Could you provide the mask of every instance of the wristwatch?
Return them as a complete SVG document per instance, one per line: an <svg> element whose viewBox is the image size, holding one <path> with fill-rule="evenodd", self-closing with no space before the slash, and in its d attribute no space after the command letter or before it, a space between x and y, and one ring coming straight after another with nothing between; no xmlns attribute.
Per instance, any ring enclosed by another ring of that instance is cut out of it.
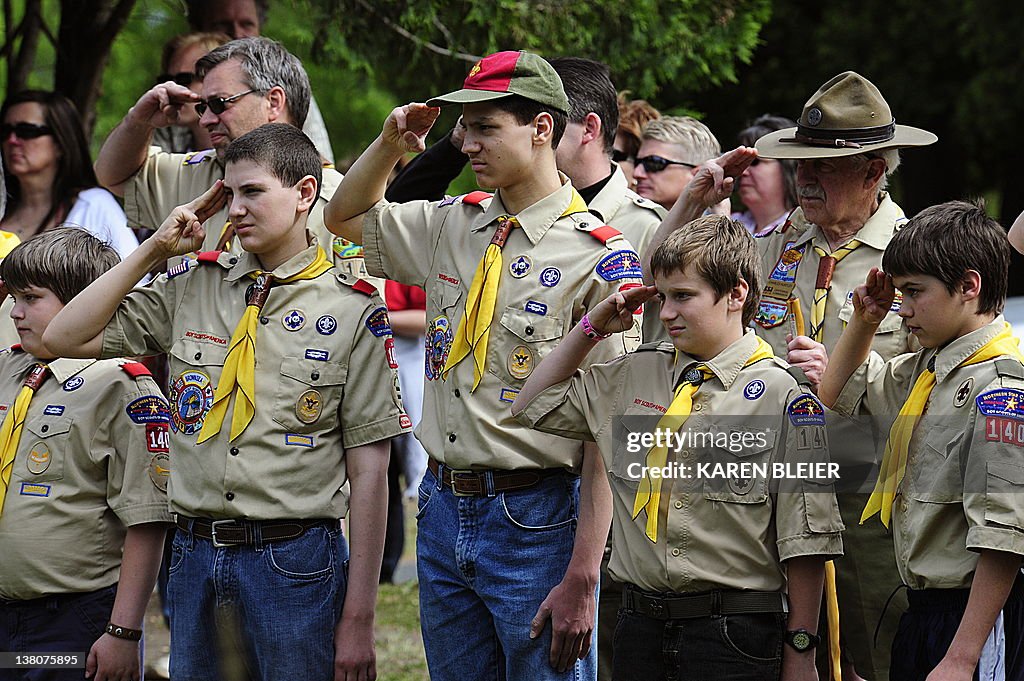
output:
<svg viewBox="0 0 1024 681"><path fill-rule="evenodd" d="M802 653L812 649L818 646L821 640L820 636L811 633L802 628L800 629L787 631L785 637L785 642L796 651Z"/></svg>

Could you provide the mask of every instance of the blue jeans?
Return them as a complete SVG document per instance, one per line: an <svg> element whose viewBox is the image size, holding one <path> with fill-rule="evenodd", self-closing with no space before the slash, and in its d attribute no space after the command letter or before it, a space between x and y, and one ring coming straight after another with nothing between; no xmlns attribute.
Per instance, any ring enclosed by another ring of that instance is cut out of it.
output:
<svg viewBox="0 0 1024 681"><path fill-rule="evenodd" d="M577 518L579 483L573 476L551 476L530 489L496 494L492 497L456 497L428 470L419 488L417 554L422 634L431 681L527 681L596 679L596 645L566 673L558 673L548 664L553 630L549 619L541 636L534 640L529 639L530 623L548 592L563 579L573 548Z"/></svg>
<svg viewBox="0 0 1024 681"><path fill-rule="evenodd" d="M263 545L214 548L211 541L178 529L172 545L168 590L171 637L170 673L174 681L217 681L228 676L227 670L242 668L252 679L290 681L296 678L312 681L333 681L334 629L340 618L346 589L348 549L338 523L310 528L299 538Z"/></svg>
<svg viewBox="0 0 1024 681"><path fill-rule="evenodd" d="M785 614L752 614L686 619L659 620L621 608L614 635L613 650L613 681L770 681L780 679Z"/></svg>
<svg viewBox="0 0 1024 681"><path fill-rule="evenodd" d="M63 594L0 605L0 651L20 653L42 653L47 652L80 653L83 657L83 667L72 669L0 669L0 681L81 681L84 677L84 659L91 647L103 633L111 614L116 592L116 584L98 591L78 594Z"/></svg>

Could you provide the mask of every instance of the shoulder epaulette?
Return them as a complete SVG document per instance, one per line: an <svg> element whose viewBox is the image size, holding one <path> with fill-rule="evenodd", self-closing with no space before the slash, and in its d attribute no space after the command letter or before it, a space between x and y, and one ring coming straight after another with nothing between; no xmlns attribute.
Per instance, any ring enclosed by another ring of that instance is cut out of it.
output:
<svg viewBox="0 0 1024 681"><path fill-rule="evenodd" d="M1012 378L1024 380L1024 365L1018 360L1005 357L994 360L994 364L998 375L1002 377Z"/></svg>
<svg viewBox="0 0 1024 681"><path fill-rule="evenodd" d="M478 190L469 193L462 196L461 201L464 204L479 206L483 201L492 198L492 194L487 192Z"/></svg>
<svg viewBox="0 0 1024 681"><path fill-rule="evenodd" d="M639 207L650 210L662 216L668 212L661 205L635 193L636 192L631 192L632 196L629 196L634 204Z"/></svg>
<svg viewBox="0 0 1024 681"><path fill-rule="evenodd" d="M804 371L798 367L790 365L786 367L789 374L800 384L806 386L811 386L811 382L807 377Z"/></svg>
<svg viewBox="0 0 1024 681"><path fill-rule="evenodd" d="M371 283L363 279L359 279L352 285L352 289L368 296L375 294L378 290Z"/></svg>
<svg viewBox="0 0 1024 681"><path fill-rule="evenodd" d="M190 152L186 154L182 162L182 166L187 166L198 165L206 161L213 160L216 156L216 149L208 149L205 150Z"/></svg>
<svg viewBox="0 0 1024 681"><path fill-rule="evenodd" d="M205 251L197 254L197 258L199 262L210 264L218 262L220 255L224 252L215 250L213 251Z"/></svg>
<svg viewBox="0 0 1024 681"><path fill-rule="evenodd" d="M649 351L653 351L674 352L675 350L674 346L669 342L665 341L657 341L653 342L642 344L635 349L634 352Z"/></svg>
<svg viewBox="0 0 1024 681"><path fill-rule="evenodd" d="M604 245L606 245L608 241L622 237L622 233L618 230L608 225L603 225L588 231L590 235Z"/></svg>
<svg viewBox="0 0 1024 681"><path fill-rule="evenodd" d="M134 379L144 376L152 376L150 371L143 363L131 361L126 361L120 365L120 368L127 374Z"/></svg>
<svg viewBox="0 0 1024 681"><path fill-rule="evenodd" d="M12 345L9 349L9 351L17 353L18 352L24 352L22 345L19 343Z"/></svg>

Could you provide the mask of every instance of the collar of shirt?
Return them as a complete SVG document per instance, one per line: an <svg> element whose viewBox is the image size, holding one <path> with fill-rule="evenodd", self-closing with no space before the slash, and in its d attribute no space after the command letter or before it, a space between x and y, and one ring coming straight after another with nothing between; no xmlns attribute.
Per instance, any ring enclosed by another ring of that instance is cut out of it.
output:
<svg viewBox="0 0 1024 681"><path fill-rule="evenodd" d="M568 177L559 171L559 176L562 183L560 188L515 215L520 226L532 245L536 245L569 206L572 198L572 187ZM479 231L496 222L499 217L512 214L504 207L499 188L485 211L473 224L472 231Z"/></svg>
<svg viewBox="0 0 1024 681"><path fill-rule="evenodd" d="M48 362L48 367L53 377L57 382L62 384L70 378L98 361L95 359L80 359L58 358Z"/></svg>
<svg viewBox="0 0 1024 681"><path fill-rule="evenodd" d="M935 361L936 382L940 383L966 359L977 351L1004 329L1004 319L1002 315L998 315L992 322L953 341L939 351L932 351L930 356L925 360L926 364L934 355Z"/></svg>
<svg viewBox="0 0 1024 681"><path fill-rule="evenodd" d="M278 280L293 276L312 263L316 256L316 249L318 245L318 240L307 231L308 247L280 265L270 273ZM252 273L263 270L258 259L253 253L242 251L238 256L237 262L223 278L227 281L234 281ZM329 259L332 254L328 254Z"/></svg>
<svg viewBox="0 0 1024 681"><path fill-rule="evenodd" d="M849 238L859 240L862 244L867 245L880 251L884 250L895 232L895 225L906 220L902 210L891 198L886 192L881 192L879 206L860 230ZM799 227L801 223L808 226L796 240L793 246L799 246L809 241L814 240L821 246L827 250L831 250L827 239L822 231L818 226L807 222L801 208L797 208L790 220L795 227Z"/></svg>
<svg viewBox="0 0 1024 681"><path fill-rule="evenodd" d="M581 189L581 194L587 202L589 211L597 216L604 224L608 224L611 219L619 210L626 198L628 182L621 168L616 164L612 164L612 174L593 186L599 189L593 197L588 198Z"/></svg>
<svg viewBox="0 0 1024 681"><path fill-rule="evenodd" d="M695 364L703 364L723 383L724 389L728 391L747 361L754 354L758 346L757 338L752 329L746 329L743 337L728 346L712 359L702 362L684 354L679 354L673 370L673 386L678 385L681 373Z"/></svg>

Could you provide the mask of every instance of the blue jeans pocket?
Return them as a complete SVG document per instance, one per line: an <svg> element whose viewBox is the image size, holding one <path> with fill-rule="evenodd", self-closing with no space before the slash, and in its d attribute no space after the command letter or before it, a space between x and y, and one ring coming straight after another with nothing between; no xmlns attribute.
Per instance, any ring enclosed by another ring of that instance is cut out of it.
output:
<svg viewBox="0 0 1024 681"><path fill-rule="evenodd" d="M279 575L293 580L310 581L325 579L333 576L335 563L334 559L335 547L331 531L323 527L314 527L309 529L299 538L267 545L264 551L271 569Z"/></svg>
<svg viewBox="0 0 1024 681"><path fill-rule="evenodd" d="M416 519L420 520L424 515L431 499L437 491L437 480L433 473L428 469L424 474L418 487L418 494Z"/></svg>
<svg viewBox="0 0 1024 681"><path fill-rule="evenodd" d="M536 487L521 491L501 493L500 497L505 516L516 527L524 530L541 531L558 529L574 524L577 518L577 504L574 484L565 479L556 477L543 482Z"/></svg>
<svg viewBox="0 0 1024 681"><path fill-rule="evenodd" d="M186 550L185 543L187 540L185 531L178 531L175 534L171 544L170 555L168 561L168 575L175 573L181 566L183 562Z"/></svg>
<svg viewBox="0 0 1024 681"><path fill-rule="evenodd" d="M107 623L110 619L111 614L116 594L116 584L92 593L76 597L70 602L70 606L81 623L82 627L96 638L103 634Z"/></svg>
<svg viewBox="0 0 1024 681"><path fill-rule="evenodd" d="M744 658L755 662L770 663L781 662L782 652L782 630L783 626L781 616L770 614L727 615L720 618L720 634L725 645Z"/></svg>

